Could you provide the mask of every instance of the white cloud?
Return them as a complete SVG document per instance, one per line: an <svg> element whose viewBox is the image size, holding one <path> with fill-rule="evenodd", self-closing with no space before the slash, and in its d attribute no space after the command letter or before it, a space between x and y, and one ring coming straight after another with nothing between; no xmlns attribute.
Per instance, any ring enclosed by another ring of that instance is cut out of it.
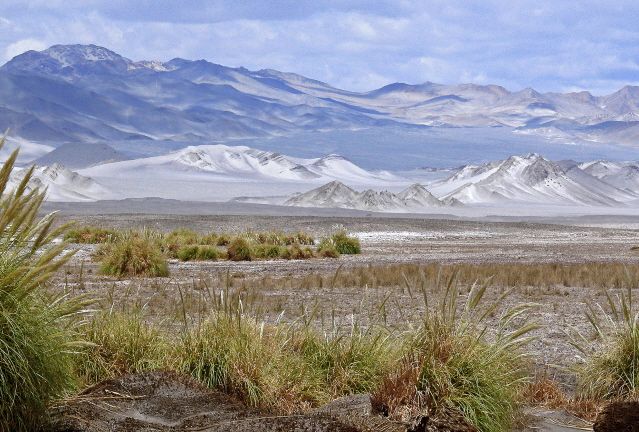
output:
<svg viewBox="0 0 639 432"><path fill-rule="evenodd" d="M4 51L4 57L6 61L26 51L31 50L42 50L47 47L46 43L40 40L31 38L22 39L12 43L7 46Z"/></svg>

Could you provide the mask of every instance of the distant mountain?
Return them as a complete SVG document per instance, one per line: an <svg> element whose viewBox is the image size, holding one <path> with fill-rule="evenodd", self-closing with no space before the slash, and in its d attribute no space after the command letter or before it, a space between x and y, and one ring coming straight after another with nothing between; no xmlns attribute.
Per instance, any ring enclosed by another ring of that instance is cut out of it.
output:
<svg viewBox="0 0 639 432"><path fill-rule="evenodd" d="M462 205L457 200L451 199L443 201L439 200L420 184L415 184L397 194L386 191L376 191L369 189L359 192L338 181L334 181L320 187L295 196L285 201L283 205L303 207L315 207L340 208L386 212L422 212L435 208L456 205Z"/></svg>
<svg viewBox="0 0 639 432"><path fill-rule="evenodd" d="M128 159L125 155L115 150L106 144L102 143L80 143L74 142L72 143L66 143L61 146L56 148L33 161L37 165L50 165L58 163L68 168L75 169L85 168L106 163L120 161Z"/></svg>
<svg viewBox="0 0 639 432"><path fill-rule="evenodd" d="M583 170L575 164L561 164L550 161L537 154L530 154L525 156L514 156L502 161L493 162L478 166L468 166L464 167L447 179L436 182L430 185L432 191L441 197L456 199L464 203L513 203L573 205L618 206L636 199L638 195L605 182Z"/></svg>
<svg viewBox="0 0 639 432"><path fill-rule="evenodd" d="M366 171L341 156L332 154L321 158L305 159L291 157L277 153L259 150L243 146L211 145L201 145L188 147L165 155L103 164L82 170L82 173L92 177L146 177L150 179L161 177L191 177L195 175L203 175L202 179L227 179L252 180L267 179L285 181L317 182L337 179L358 183L392 181L396 178L391 173Z"/></svg>
<svg viewBox="0 0 639 432"><path fill-rule="evenodd" d="M57 45L43 51L29 51L14 58L0 68L0 129L10 128L16 136L41 143L92 142L172 141L189 144L217 142L240 138L273 137L307 131L352 130L381 126L404 128L443 127L501 127L508 130L571 142L578 141L617 143L636 147L639 142L639 87L625 87L610 95L594 96L587 92L569 93L540 93L531 88L513 92L499 86L470 84L444 85L428 82L416 85L396 83L365 93L337 89L325 83L295 74L266 69L258 71L228 67L202 60L133 61L105 48L92 45Z"/></svg>
<svg viewBox="0 0 639 432"><path fill-rule="evenodd" d="M639 162L634 163L630 162L625 163L605 161L600 160L581 164L579 168L585 172L601 180L618 188L630 191L639 195Z"/></svg>
<svg viewBox="0 0 639 432"><path fill-rule="evenodd" d="M28 190L39 189L47 189L47 199L51 201L92 201L112 198L114 195L103 186L92 179L81 175L59 164L55 164L51 166L36 166L31 180L28 184ZM13 172L9 182L9 189L15 188L23 179L29 168L18 168Z"/></svg>

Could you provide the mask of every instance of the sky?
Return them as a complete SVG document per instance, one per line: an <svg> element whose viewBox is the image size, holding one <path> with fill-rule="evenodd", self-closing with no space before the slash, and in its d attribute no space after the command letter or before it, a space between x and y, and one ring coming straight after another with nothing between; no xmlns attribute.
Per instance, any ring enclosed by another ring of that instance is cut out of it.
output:
<svg viewBox="0 0 639 432"><path fill-rule="evenodd" d="M639 3L634 0L607 1L578 0L470 0L464 1L342 0L0 0L0 63L29 49L42 50L54 44L91 43L109 48L133 60L168 60L172 58L203 59L228 66L243 66L253 70L268 68L299 73L349 90L368 91L393 82L420 83L424 82L498 84L512 90L532 87L540 91L565 91L588 90L596 94L609 94L626 85L639 85Z"/></svg>

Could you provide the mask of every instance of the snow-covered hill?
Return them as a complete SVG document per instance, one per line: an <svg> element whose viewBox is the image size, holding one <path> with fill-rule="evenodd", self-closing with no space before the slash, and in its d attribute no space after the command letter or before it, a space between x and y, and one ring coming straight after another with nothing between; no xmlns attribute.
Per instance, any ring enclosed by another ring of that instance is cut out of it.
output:
<svg viewBox="0 0 639 432"><path fill-rule="evenodd" d="M377 191L370 189L359 192L338 181L334 181L320 187L295 196L287 200L283 205L304 207L341 208L371 211L390 212L423 212L435 208L461 204L454 200L441 201L435 197L423 186L419 184L414 184L397 194L386 191Z"/></svg>
<svg viewBox="0 0 639 432"><path fill-rule="evenodd" d="M187 176L195 174L203 174L212 179L217 178L243 180L251 180L268 179L282 181L322 182L334 179L363 184L396 180L395 176L386 172L369 172L359 167L341 156L332 154L321 158L307 159L295 158L277 153L259 150L243 146L212 145L192 146L160 156L103 164L80 171L90 177L132 177Z"/></svg>
<svg viewBox="0 0 639 432"><path fill-rule="evenodd" d="M582 170L595 177L620 189L627 190L639 195L639 162L629 162L625 163L605 161L600 160L581 164L579 166Z"/></svg>
<svg viewBox="0 0 639 432"><path fill-rule="evenodd" d="M620 206L637 198L636 194L609 184L591 175L575 165L565 169L557 163L548 160L537 154L530 154L525 156L514 156L502 161L493 162L478 166L466 166L447 179L433 183L430 188L436 195L446 198L454 198L464 203L484 204L489 203L513 203L606 206Z"/></svg>
<svg viewBox="0 0 639 432"><path fill-rule="evenodd" d="M42 190L46 188L47 192L47 200L54 201L92 201L112 198L113 194L104 187L92 179L81 175L58 164L48 166L36 166L31 179L28 185L29 190L37 188ZM10 179L8 189L14 189L23 179L29 168L17 168Z"/></svg>

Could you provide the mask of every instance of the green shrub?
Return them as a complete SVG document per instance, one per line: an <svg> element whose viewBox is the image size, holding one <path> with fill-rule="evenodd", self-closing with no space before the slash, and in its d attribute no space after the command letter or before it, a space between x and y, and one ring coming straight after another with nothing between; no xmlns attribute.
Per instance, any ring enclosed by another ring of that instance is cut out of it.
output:
<svg viewBox="0 0 639 432"><path fill-rule="evenodd" d="M632 291L629 287L626 293L621 293L616 299L608 292L606 293L608 305L610 312L605 312L603 308L590 306L587 314L587 318L594 328L597 340L601 345L595 350L588 348L587 338L583 337L574 345L582 351L586 358L586 363L578 368L578 389L580 396L589 399L634 399L639 398L639 313L633 310Z"/></svg>
<svg viewBox="0 0 639 432"><path fill-rule="evenodd" d="M331 239L325 238L320 243L317 248L317 252L320 257L327 258L339 258L340 254L335 245Z"/></svg>
<svg viewBox="0 0 639 432"><path fill-rule="evenodd" d="M42 288L49 278L72 256L73 252L63 253L68 244L51 245L52 240L64 233L67 227L52 229L54 221L53 214L38 220L37 215L45 196L43 192L36 189L29 191L33 169L28 170L15 190L7 190L9 177L12 171L18 154L16 149L0 168L0 430L16 432L38 430L48 404L55 398L64 394L74 383L72 351L76 350L75 343L76 328L74 318L85 305L81 299L70 300L65 296L50 296L45 294ZM4 139L0 138L0 149L4 144Z"/></svg>
<svg viewBox="0 0 639 432"><path fill-rule="evenodd" d="M85 244L94 244L105 243L113 240L118 237L118 232L114 230L95 227L86 227L71 229L65 233L64 240L74 243Z"/></svg>
<svg viewBox="0 0 639 432"><path fill-rule="evenodd" d="M345 231L341 231L334 234L331 239L335 247L340 254L361 254L361 247L360 242L357 238L352 236L348 236Z"/></svg>
<svg viewBox="0 0 639 432"><path fill-rule="evenodd" d="M227 255L229 260L234 261L251 261L252 257L252 251L250 245L245 239L237 237L229 245L227 251Z"/></svg>
<svg viewBox="0 0 639 432"><path fill-rule="evenodd" d="M202 245L200 246L193 245L189 246L184 246L178 251L177 256L181 261L202 260L208 260L212 261L216 260L220 258L220 252L215 246Z"/></svg>
<svg viewBox="0 0 639 432"><path fill-rule="evenodd" d="M102 274L119 277L130 276L143 276L158 277L169 276L168 264L157 243L145 237L139 236L128 236L112 243L104 244L99 254L101 257L101 269Z"/></svg>
<svg viewBox="0 0 639 432"><path fill-rule="evenodd" d="M280 258L286 252L286 248L278 245L268 244L258 244L252 248L253 252L255 258L262 259L273 259Z"/></svg>
<svg viewBox="0 0 639 432"><path fill-rule="evenodd" d="M129 313L111 312L103 312L95 316L86 330L85 337L89 344L84 347L82 355L77 357L77 372L83 379L85 385L90 385L100 381L127 373L134 373L161 368L165 366L168 358L169 346L167 339L155 325L145 322L143 316L138 312Z"/></svg>

